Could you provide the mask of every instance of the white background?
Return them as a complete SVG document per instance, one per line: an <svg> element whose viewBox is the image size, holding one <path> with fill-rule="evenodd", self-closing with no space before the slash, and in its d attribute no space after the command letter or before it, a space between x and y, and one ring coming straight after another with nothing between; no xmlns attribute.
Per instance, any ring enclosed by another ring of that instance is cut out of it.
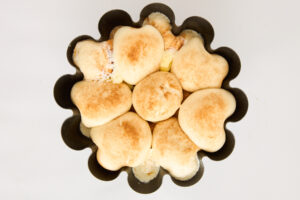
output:
<svg viewBox="0 0 300 200"><path fill-rule="evenodd" d="M172 183L169 177L165 176L161 188L151 195L142 195L133 191L127 184L127 174L123 173L112 182L103 182L93 177L88 170L87 161L91 150L76 151L69 149L63 142L60 135L61 123L71 115L71 111L60 108L55 102L53 96L53 87L56 80L64 74L74 73L74 69L67 63L66 50L70 40L85 33L99 39L97 28L98 21L105 12L117 8L126 10L134 20L138 20L140 10L152 1L145 0L91 1L63 1L59 0L43 1L23 1L1 0L0 7L0 131L0 199L118 199L280 199L300 199L300 131L299 127L300 99L300 54L300 22L299 1L254 0L250 1L228 0L219 1L205 0L161 1L168 4L176 14L176 23L181 24L185 18L194 15L202 16L212 23L216 33L212 47L228 46L234 49L240 56L242 63L241 73L230 85L244 90L249 100L249 109L245 118L240 122L228 124L229 129L234 133L236 141L234 152L225 160L217 162L204 158L205 172L200 182L188 188L180 187Z"/></svg>

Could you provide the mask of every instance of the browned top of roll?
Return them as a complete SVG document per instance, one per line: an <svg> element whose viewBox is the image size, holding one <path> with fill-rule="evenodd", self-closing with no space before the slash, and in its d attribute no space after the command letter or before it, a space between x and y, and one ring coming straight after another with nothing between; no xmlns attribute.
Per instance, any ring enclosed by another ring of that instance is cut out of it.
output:
<svg viewBox="0 0 300 200"><path fill-rule="evenodd" d="M88 127L96 126L105 123L122 114L126 112L130 109L131 105L132 99L131 91L127 85L123 83L119 84L115 84L110 82L90 81L81 81L76 83L73 87L71 91L71 96L72 100L79 110L82 118L82 122Z"/></svg>
<svg viewBox="0 0 300 200"><path fill-rule="evenodd" d="M94 142L98 147L98 160L101 165L105 168L111 170L117 170L124 166L134 167L142 163L146 158L151 146L152 136L150 128L147 122L139 117L136 113L129 112L107 123L100 126L94 127L91 130L91 137Z"/></svg>
<svg viewBox="0 0 300 200"><path fill-rule="evenodd" d="M172 116L180 106L183 97L182 90L181 86L178 80L172 73L166 72L155 72L144 79L137 84L134 89L133 94L133 105L136 111L140 116L146 120L153 122L164 120Z"/></svg>

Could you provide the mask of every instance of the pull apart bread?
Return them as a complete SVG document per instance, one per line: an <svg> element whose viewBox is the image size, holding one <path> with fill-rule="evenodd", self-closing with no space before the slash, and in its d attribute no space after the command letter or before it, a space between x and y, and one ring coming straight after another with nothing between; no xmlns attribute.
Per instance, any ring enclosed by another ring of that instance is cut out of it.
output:
<svg viewBox="0 0 300 200"><path fill-rule="evenodd" d="M228 72L228 63L223 57L207 52L201 36L193 30L186 30L176 37L172 32L170 21L165 15L157 12L151 14L145 19L141 28L136 28L125 26L117 26L111 31L109 40L100 42L89 40L80 41L76 45L73 52L73 59L74 63L84 75L84 80L77 82L71 90L71 99L80 111L82 121L79 128L86 137L90 137L97 146L97 161L106 169L114 171L126 166L132 167L133 173L138 180L145 183L154 179L159 173L160 166L167 170L174 178L185 181L193 177L199 169L198 151L215 152L223 146L225 140L224 121L235 111L236 103L233 95L224 89L220 89L223 80ZM152 135L148 120L154 127ZM132 104L135 112L129 112ZM182 100L185 93L186 100ZM179 110L178 116L174 114Z"/></svg>

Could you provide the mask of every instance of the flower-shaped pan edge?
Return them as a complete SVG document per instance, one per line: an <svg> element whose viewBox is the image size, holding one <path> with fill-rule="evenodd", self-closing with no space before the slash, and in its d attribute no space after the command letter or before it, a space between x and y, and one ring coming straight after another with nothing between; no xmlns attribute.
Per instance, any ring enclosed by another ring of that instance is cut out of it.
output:
<svg viewBox="0 0 300 200"><path fill-rule="evenodd" d="M90 139L83 136L79 128L81 118L78 110L72 102L70 95L71 89L75 83L83 79L83 75L73 62L72 57L73 51L77 42L88 39L96 41L103 41L107 40L112 29L117 26L125 26L140 27L147 16L153 12L160 12L166 15L170 20L172 27L172 31L176 36L182 31L186 29L193 29L202 35L206 50L211 53L217 54L224 57L229 64L229 72L222 84L222 88L226 89L232 93L236 100L236 111L224 122L224 127L226 131L226 141L223 147L218 151L214 153L210 153L202 151L198 153L200 164L200 168L196 175L191 179L187 181L179 181L173 178L172 179L175 184L182 186L189 186L194 184L200 180L204 171L204 167L201 159L206 156L213 160L222 160L230 155L234 148L235 141L233 135L226 127L226 122L236 122L242 119L246 113L248 108L248 101L244 92L237 88L230 87L229 83L239 74L241 65L238 55L234 51L224 46L214 50L210 46L214 37L214 32L210 23L203 18L194 16L186 19L181 26L176 26L175 21L175 16L172 10L166 5L159 3L155 3L144 7L140 14L140 20L137 22L133 22L129 14L122 10L113 10L108 12L101 17L98 26L101 38L97 40L87 35L80 36L74 39L70 44L67 51L67 57L70 64L76 68L76 73L72 75L65 75L58 79L54 88L54 97L56 101L62 108L71 109L74 115L65 120L61 129L61 134L66 145L75 150L81 150L88 147L93 151L89 158L88 163L89 169L94 176L104 181L109 181L114 179L119 175L122 170L128 172L128 182L132 189L140 193L149 193L153 192L159 188L162 182L163 176L169 172L161 168L158 176L148 183L142 183L135 178L130 167L124 167L117 171L109 171L100 166L96 159L96 155L97 147Z"/></svg>

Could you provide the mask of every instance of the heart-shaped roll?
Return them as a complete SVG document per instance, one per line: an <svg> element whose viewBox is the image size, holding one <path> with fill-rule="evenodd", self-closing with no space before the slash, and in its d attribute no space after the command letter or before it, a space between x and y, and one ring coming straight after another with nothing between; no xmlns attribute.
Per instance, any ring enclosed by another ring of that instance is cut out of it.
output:
<svg viewBox="0 0 300 200"><path fill-rule="evenodd" d="M127 85L123 83L119 84L115 84L110 82L92 81L86 81L88 80L78 82L74 85L71 91L71 98L74 103L80 111L82 121L85 126L90 127L101 125L108 122L117 117L123 114L129 110L132 104L132 95L131 91Z"/></svg>
<svg viewBox="0 0 300 200"><path fill-rule="evenodd" d="M148 123L142 119L136 114L132 112L129 112L107 123L97 127L93 127L90 134L93 141L98 147L97 155L97 159L100 164L106 169L114 171L119 169L124 166L135 167L139 165L146 159L147 155L150 150L152 138L151 130Z"/></svg>
<svg viewBox="0 0 300 200"><path fill-rule="evenodd" d="M73 54L73 60L83 74L85 80L109 80L114 69L112 54L112 40L105 41L101 42L98 42L90 40L85 40L77 43L74 49Z"/></svg>
<svg viewBox="0 0 300 200"><path fill-rule="evenodd" d="M184 90L191 92L201 89L210 88L220 88L224 79L228 72L228 64L226 60L222 57L218 55L208 53L204 47L203 41L200 36L194 36L194 34L186 34L187 41L177 53L174 56L173 62L171 66L171 72L175 74L178 78Z"/></svg>
<svg viewBox="0 0 300 200"><path fill-rule="evenodd" d="M156 162L164 168L175 178L179 180L187 180L193 177L197 172L199 168L199 161L197 155L199 149L188 137L182 130L179 125L177 118L170 118L170 119L157 123L154 128L153 135L152 147L153 151L153 157Z"/></svg>
<svg viewBox="0 0 300 200"><path fill-rule="evenodd" d="M149 74L159 69L159 63L161 59L163 54L164 46L163 39L160 33L152 26L147 25L141 28L122 27L117 30L114 36L113 50L113 55L115 62L115 70L112 76L113 82L120 82L123 80L133 86Z"/></svg>
<svg viewBox="0 0 300 200"><path fill-rule="evenodd" d="M197 146L203 150L210 152L214 152L218 150L222 147L225 142L226 136L225 137L224 124L225 120L235 111L236 106L236 102L234 96L229 92L223 89L203 89L205 90L200 90L193 93L184 101L179 110L178 120L182 129L188 136Z"/></svg>

